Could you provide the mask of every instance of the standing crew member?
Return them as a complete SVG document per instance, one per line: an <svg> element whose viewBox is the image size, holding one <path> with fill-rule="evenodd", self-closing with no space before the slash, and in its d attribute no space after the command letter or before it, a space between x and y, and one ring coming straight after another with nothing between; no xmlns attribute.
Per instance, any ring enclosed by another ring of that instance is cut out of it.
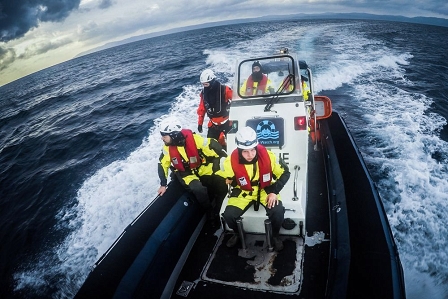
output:
<svg viewBox="0 0 448 299"><path fill-rule="evenodd" d="M225 147L226 143L225 138L228 132L231 128L231 123L229 120L229 114L232 97L232 90L229 86L221 84L216 78L214 72L210 69L205 69L200 76L200 81L203 86L203 89L200 94L200 103L197 110L198 118L198 130L201 134L203 130L202 126L204 121L205 113L209 117L207 137L216 139Z"/></svg>
<svg viewBox="0 0 448 299"><path fill-rule="evenodd" d="M224 161L224 169L216 173L226 178L227 182L232 181L233 188L225 210L222 215L228 225L236 233L225 243L229 247L235 246L239 239L237 227L237 220L253 203L257 206L260 204L265 208L267 216L271 220L275 251L279 251L283 249L283 243L279 237L279 232L284 219L284 208L280 199L279 193L287 182L290 176L290 172L276 161L276 155L258 143L256 132L251 127L243 127L238 130L235 139L237 147Z"/></svg>

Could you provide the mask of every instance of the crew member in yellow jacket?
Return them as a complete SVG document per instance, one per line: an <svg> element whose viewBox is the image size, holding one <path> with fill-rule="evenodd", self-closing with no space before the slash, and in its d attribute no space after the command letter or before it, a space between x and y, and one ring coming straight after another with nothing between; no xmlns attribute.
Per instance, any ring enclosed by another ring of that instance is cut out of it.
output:
<svg viewBox="0 0 448 299"><path fill-rule="evenodd" d="M216 173L226 179L227 183L231 183L233 187L228 203L223 214L224 219L228 225L236 233L225 243L229 247L235 246L239 239L237 232L237 220L251 205L255 205L257 210L259 203L265 208L267 216L271 220L274 243L275 250L279 251L283 249L283 242L278 238L280 229L284 219L284 208L280 199L279 193L287 182L290 176L289 170L276 161L276 155L258 143L256 132L251 127L243 127L238 130L235 137L237 148L225 159L222 170Z"/></svg>
<svg viewBox="0 0 448 299"><path fill-rule="evenodd" d="M254 96L258 95L271 94L275 93L275 90L273 89L271 80L267 76L267 75L262 72L262 67L259 61L255 61L252 65L252 73L244 82L240 89L240 94L247 96Z"/></svg>
<svg viewBox="0 0 448 299"><path fill-rule="evenodd" d="M222 201L227 193L228 189L224 179L214 173L219 170L220 164L219 158L228 156L221 146L214 138L204 138L200 135L194 133L190 130L183 128L177 120L167 119L160 125L160 131L164 145L159 159L158 168L158 174L160 181L160 186L157 193L162 196L165 192L167 187L167 181L169 169L171 169L174 174L185 188L193 193L198 201L204 209L211 213L218 214ZM213 214L209 215L211 218L215 218ZM212 206L216 207L212 212Z"/></svg>

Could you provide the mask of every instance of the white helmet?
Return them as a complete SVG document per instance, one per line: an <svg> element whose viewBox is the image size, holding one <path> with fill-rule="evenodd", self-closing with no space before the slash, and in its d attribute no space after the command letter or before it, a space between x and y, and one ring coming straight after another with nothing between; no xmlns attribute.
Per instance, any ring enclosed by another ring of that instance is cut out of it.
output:
<svg viewBox="0 0 448 299"><path fill-rule="evenodd" d="M209 82L216 78L215 74L214 73L211 69L207 69L203 71L200 76L200 82L203 83Z"/></svg>
<svg viewBox="0 0 448 299"><path fill-rule="evenodd" d="M163 120L160 125L160 132L163 134L169 134L175 132L179 132L182 130L182 126L179 121L175 120L177 119L168 118L168 119Z"/></svg>
<svg viewBox="0 0 448 299"><path fill-rule="evenodd" d="M255 131L250 127L246 126L247 127L240 128L237 132L235 137L235 141L238 148L243 149L251 149L257 146L258 144L257 135Z"/></svg>

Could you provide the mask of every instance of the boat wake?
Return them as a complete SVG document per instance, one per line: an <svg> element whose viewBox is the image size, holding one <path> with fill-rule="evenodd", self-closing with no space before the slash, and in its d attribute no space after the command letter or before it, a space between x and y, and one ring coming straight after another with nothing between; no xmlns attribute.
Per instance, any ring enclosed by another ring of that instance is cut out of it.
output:
<svg viewBox="0 0 448 299"><path fill-rule="evenodd" d="M157 166L162 144L157 127L165 115L154 121L154 125L141 145L125 159L114 162L98 171L84 182L77 195L78 204L74 207L61 211L58 215L60 225L66 227L72 231L58 248L53 248L40 254L35 260L24 266L22 271L17 272L14 276L16 283L15 290L38 295L53 294L53 298L73 298L90 271L92 266L106 251L131 221L155 198L159 183L157 176ZM184 125L192 128L196 126L196 111L191 109L191 102L197 100L199 90L197 86L187 86L173 103L168 114L182 120Z"/></svg>

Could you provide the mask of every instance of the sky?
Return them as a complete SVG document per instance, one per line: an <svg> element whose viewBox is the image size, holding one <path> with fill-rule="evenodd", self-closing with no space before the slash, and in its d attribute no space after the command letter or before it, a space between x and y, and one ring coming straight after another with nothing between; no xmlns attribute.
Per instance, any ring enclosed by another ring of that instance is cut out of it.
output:
<svg viewBox="0 0 448 299"><path fill-rule="evenodd" d="M176 28L213 22L272 15L331 13L349 13L353 12L383 15L399 15L407 17L414 17L418 16L443 18L448 19L448 0L224 0L88 0L0 0L0 86L37 71L71 59L84 52L100 47L107 43L118 41L132 37Z"/></svg>

